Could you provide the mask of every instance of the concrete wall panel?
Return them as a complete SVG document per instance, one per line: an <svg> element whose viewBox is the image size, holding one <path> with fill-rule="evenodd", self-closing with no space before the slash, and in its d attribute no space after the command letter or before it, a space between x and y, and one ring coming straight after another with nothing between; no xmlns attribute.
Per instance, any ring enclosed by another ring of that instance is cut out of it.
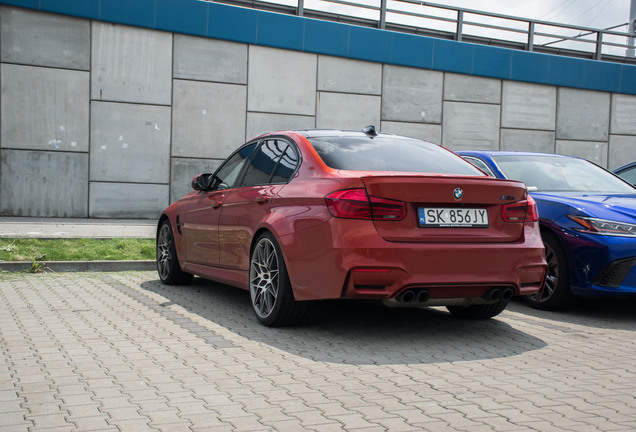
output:
<svg viewBox="0 0 636 432"><path fill-rule="evenodd" d="M584 158L601 166L607 166L607 162L608 142L602 142L580 141L562 140L556 140L556 153Z"/></svg>
<svg viewBox="0 0 636 432"><path fill-rule="evenodd" d="M411 123L401 122L393 122L383 121L381 129L382 132L391 133L407 136L420 139L438 144L440 144L442 140L441 133L442 129L442 125L432 124Z"/></svg>
<svg viewBox="0 0 636 432"><path fill-rule="evenodd" d="M91 98L95 100L171 105L172 50L172 34L162 32L98 22L92 22L92 37Z"/></svg>
<svg viewBox="0 0 636 432"><path fill-rule="evenodd" d="M168 204L169 185L164 185L90 182L89 217L100 218L132 218L153 219L158 218L159 214Z"/></svg>
<svg viewBox="0 0 636 432"><path fill-rule="evenodd" d="M91 107L91 126L90 181L101 181L136 182L143 183L169 183L170 143L170 108L168 107L102 102L93 101Z"/></svg>
<svg viewBox="0 0 636 432"><path fill-rule="evenodd" d="M59 150L75 152L88 152L89 116L89 73L87 72L5 64L1 65L1 105L2 147L39 150Z"/></svg>
<svg viewBox="0 0 636 432"><path fill-rule="evenodd" d="M0 7L1 49L2 62L73 69L90 70L90 21L58 15L49 14L8 7Z"/></svg>
<svg viewBox="0 0 636 432"><path fill-rule="evenodd" d="M636 160L636 136L620 135L611 135L609 142L609 152L608 169L612 170L627 164Z"/></svg>
<svg viewBox="0 0 636 432"><path fill-rule="evenodd" d="M611 119L611 134L627 134L636 135L636 96L613 94L612 96Z"/></svg>
<svg viewBox="0 0 636 432"><path fill-rule="evenodd" d="M500 107L497 105L488 105L472 103L454 102L444 102L444 117L442 143L444 146L454 150L466 149L499 150L499 137Z"/></svg>
<svg viewBox="0 0 636 432"><path fill-rule="evenodd" d="M382 65L380 64L340 58L327 56L319 56L318 61L318 90L322 91L352 93L375 95L380 95L382 84Z"/></svg>
<svg viewBox="0 0 636 432"><path fill-rule="evenodd" d="M550 153L554 153L555 149L555 132L549 131L521 130L522 129L501 129L501 150L514 151L524 151Z"/></svg>
<svg viewBox="0 0 636 432"><path fill-rule="evenodd" d="M442 123L442 104L443 78L444 74L440 72L393 66L385 66L383 74L382 115L383 120L425 123Z"/></svg>
<svg viewBox="0 0 636 432"><path fill-rule="evenodd" d="M316 128L352 130L361 130L368 125L380 126L380 115L381 99L379 96L359 95L336 93L320 92L318 95L318 102L316 122Z"/></svg>
<svg viewBox="0 0 636 432"><path fill-rule="evenodd" d="M444 99L452 101L474 102L496 104L501 103L501 80L463 75L458 74L446 73L444 79Z"/></svg>
<svg viewBox="0 0 636 432"><path fill-rule="evenodd" d="M508 81L503 81L502 109L502 127L511 128L549 130L555 130L556 108L556 87Z"/></svg>
<svg viewBox="0 0 636 432"><path fill-rule="evenodd" d="M191 184L192 179L198 174L203 173L214 173L223 160L184 158L172 158L171 165L170 194L170 201L171 203L181 198L192 191Z"/></svg>
<svg viewBox="0 0 636 432"><path fill-rule="evenodd" d="M559 88L558 93L557 139L568 140L607 141L609 136L609 126L610 94L566 88Z"/></svg>
<svg viewBox="0 0 636 432"><path fill-rule="evenodd" d="M311 129L315 128L315 117L310 116L285 115L261 113L247 113L247 129L246 140L249 140L265 132L284 130L294 130Z"/></svg>
<svg viewBox="0 0 636 432"><path fill-rule="evenodd" d="M88 193L88 154L82 153L13 150L2 149L0 153L1 158L0 175L0 214L10 216L55 217L87 217Z"/></svg>
<svg viewBox="0 0 636 432"><path fill-rule="evenodd" d="M251 46L249 50L248 95L249 93L248 107L249 111L284 114L315 115L316 93L317 55L256 46Z"/></svg>
<svg viewBox="0 0 636 432"><path fill-rule="evenodd" d="M224 158L245 142L246 114L246 87L241 85L223 84L175 80L174 87L173 107L172 156L210 158Z"/></svg>
<svg viewBox="0 0 636 432"><path fill-rule="evenodd" d="M174 35L174 55L173 78L240 84L247 84L247 47L248 45L204 38L181 35Z"/></svg>

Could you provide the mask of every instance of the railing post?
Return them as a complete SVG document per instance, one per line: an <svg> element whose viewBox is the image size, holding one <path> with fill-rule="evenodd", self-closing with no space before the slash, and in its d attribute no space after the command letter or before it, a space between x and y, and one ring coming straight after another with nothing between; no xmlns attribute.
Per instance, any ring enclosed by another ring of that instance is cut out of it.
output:
<svg viewBox="0 0 636 432"><path fill-rule="evenodd" d="M297 15L302 17L304 14L304 0L298 0L297 11Z"/></svg>
<svg viewBox="0 0 636 432"><path fill-rule="evenodd" d="M528 33L528 37L526 50L531 52L533 51L534 39L535 28L535 24L532 20L529 23Z"/></svg>
<svg viewBox="0 0 636 432"><path fill-rule="evenodd" d="M632 0L631 2L629 20L628 31L629 37L628 35L628 40L626 53L626 57L631 57L631 58L635 57L635 53L636 23L636 0Z"/></svg>
<svg viewBox="0 0 636 432"><path fill-rule="evenodd" d="M380 13L379 28L381 29L385 29L386 27L386 22L387 4L387 0L381 0L380 7Z"/></svg>
<svg viewBox="0 0 636 432"><path fill-rule="evenodd" d="M601 60L602 56L603 40L603 32L598 30L597 35L597 39L596 48L595 59L597 60Z"/></svg>
<svg viewBox="0 0 636 432"><path fill-rule="evenodd" d="M464 14L463 10L459 10L458 12L457 19L456 40L458 41L462 41L463 23L463 18Z"/></svg>

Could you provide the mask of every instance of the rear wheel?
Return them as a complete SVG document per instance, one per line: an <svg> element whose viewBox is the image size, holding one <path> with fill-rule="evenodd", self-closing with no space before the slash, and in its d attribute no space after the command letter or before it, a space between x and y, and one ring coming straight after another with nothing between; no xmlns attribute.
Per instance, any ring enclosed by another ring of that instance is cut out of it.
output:
<svg viewBox="0 0 636 432"><path fill-rule="evenodd" d="M281 251L273 235L268 232L264 232L258 238L251 254L249 277L250 296L252 307L258 320L266 326L285 326L299 324L305 317L309 307L309 302L298 302L294 299L291 285Z"/></svg>
<svg viewBox="0 0 636 432"><path fill-rule="evenodd" d="M523 297L523 301L530 306L536 309L547 310L556 310L564 308L571 301L570 280L567 258L561 245L556 236L548 232L543 232L542 237L545 248L545 256L548 267L548 272L544 286L535 294Z"/></svg>
<svg viewBox="0 0 636 432"><path fill-rule="evenodd" d="M455 317L467 319L488 319L500 314L505 309L510 300L501 298L497 302L490 304L463 306L447 306L448 311Z"/></svg>
<svg viewBox="0 0 636 432"><path fill-rule="evenodd" d="M192 280L193 275L182 271L179 264L174 243L174 237L169 220L164 220L160 227L157 237L156 244L156 251L157 269L161 282L167 285L175 285L188 283Z"/></svg>

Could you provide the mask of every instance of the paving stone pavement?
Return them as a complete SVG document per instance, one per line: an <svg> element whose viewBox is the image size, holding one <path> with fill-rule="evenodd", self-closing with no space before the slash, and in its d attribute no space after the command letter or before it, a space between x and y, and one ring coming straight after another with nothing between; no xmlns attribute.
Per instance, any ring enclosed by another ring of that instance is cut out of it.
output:
<svg viewBox="0 0 636 432"><path fill-rule="evenodd" d="M371 304L329 301L319 306L311 323L297 328L269 329L258 324L251 311L247 292L196 278L189 286L169 287L160 284L154 272L118 272L112 273L0 274L0 431L473 431L636 431L636 301L585 301L564 313L539 312L514 302L497 319L475 322L455 319L441 309L388 309Z"/></svg>

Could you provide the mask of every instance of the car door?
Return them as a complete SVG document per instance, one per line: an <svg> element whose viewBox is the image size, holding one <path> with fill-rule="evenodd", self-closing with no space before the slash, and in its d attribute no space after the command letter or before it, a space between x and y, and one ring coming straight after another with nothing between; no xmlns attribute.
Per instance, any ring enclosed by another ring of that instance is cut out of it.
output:
<svg viewBox="0 0 636 432"><path fill-rule="evenodd" d="M180 221L183 225L181 227L186 245L186 261L193 263L212 266L218 265L220 256L219 245L219 232L218 227L222 206L236 182L246 162L250 157L257 143L252 143L243 147L236 152L221 165L214 175L209 189L201 191L191 199Z"/></svg>
<svg viewBox="0 0 636 432"><path fill-rule="evenodd" d="M298 152L294 145L283 139L269 139L262 142L247 165L237 188L230 190L223 203L219 223L220 265L224 267L240 270L248 270L251 242L257 228L272 200L277 196L280 189L291 179L297 168L299 161Z"/></svg>

